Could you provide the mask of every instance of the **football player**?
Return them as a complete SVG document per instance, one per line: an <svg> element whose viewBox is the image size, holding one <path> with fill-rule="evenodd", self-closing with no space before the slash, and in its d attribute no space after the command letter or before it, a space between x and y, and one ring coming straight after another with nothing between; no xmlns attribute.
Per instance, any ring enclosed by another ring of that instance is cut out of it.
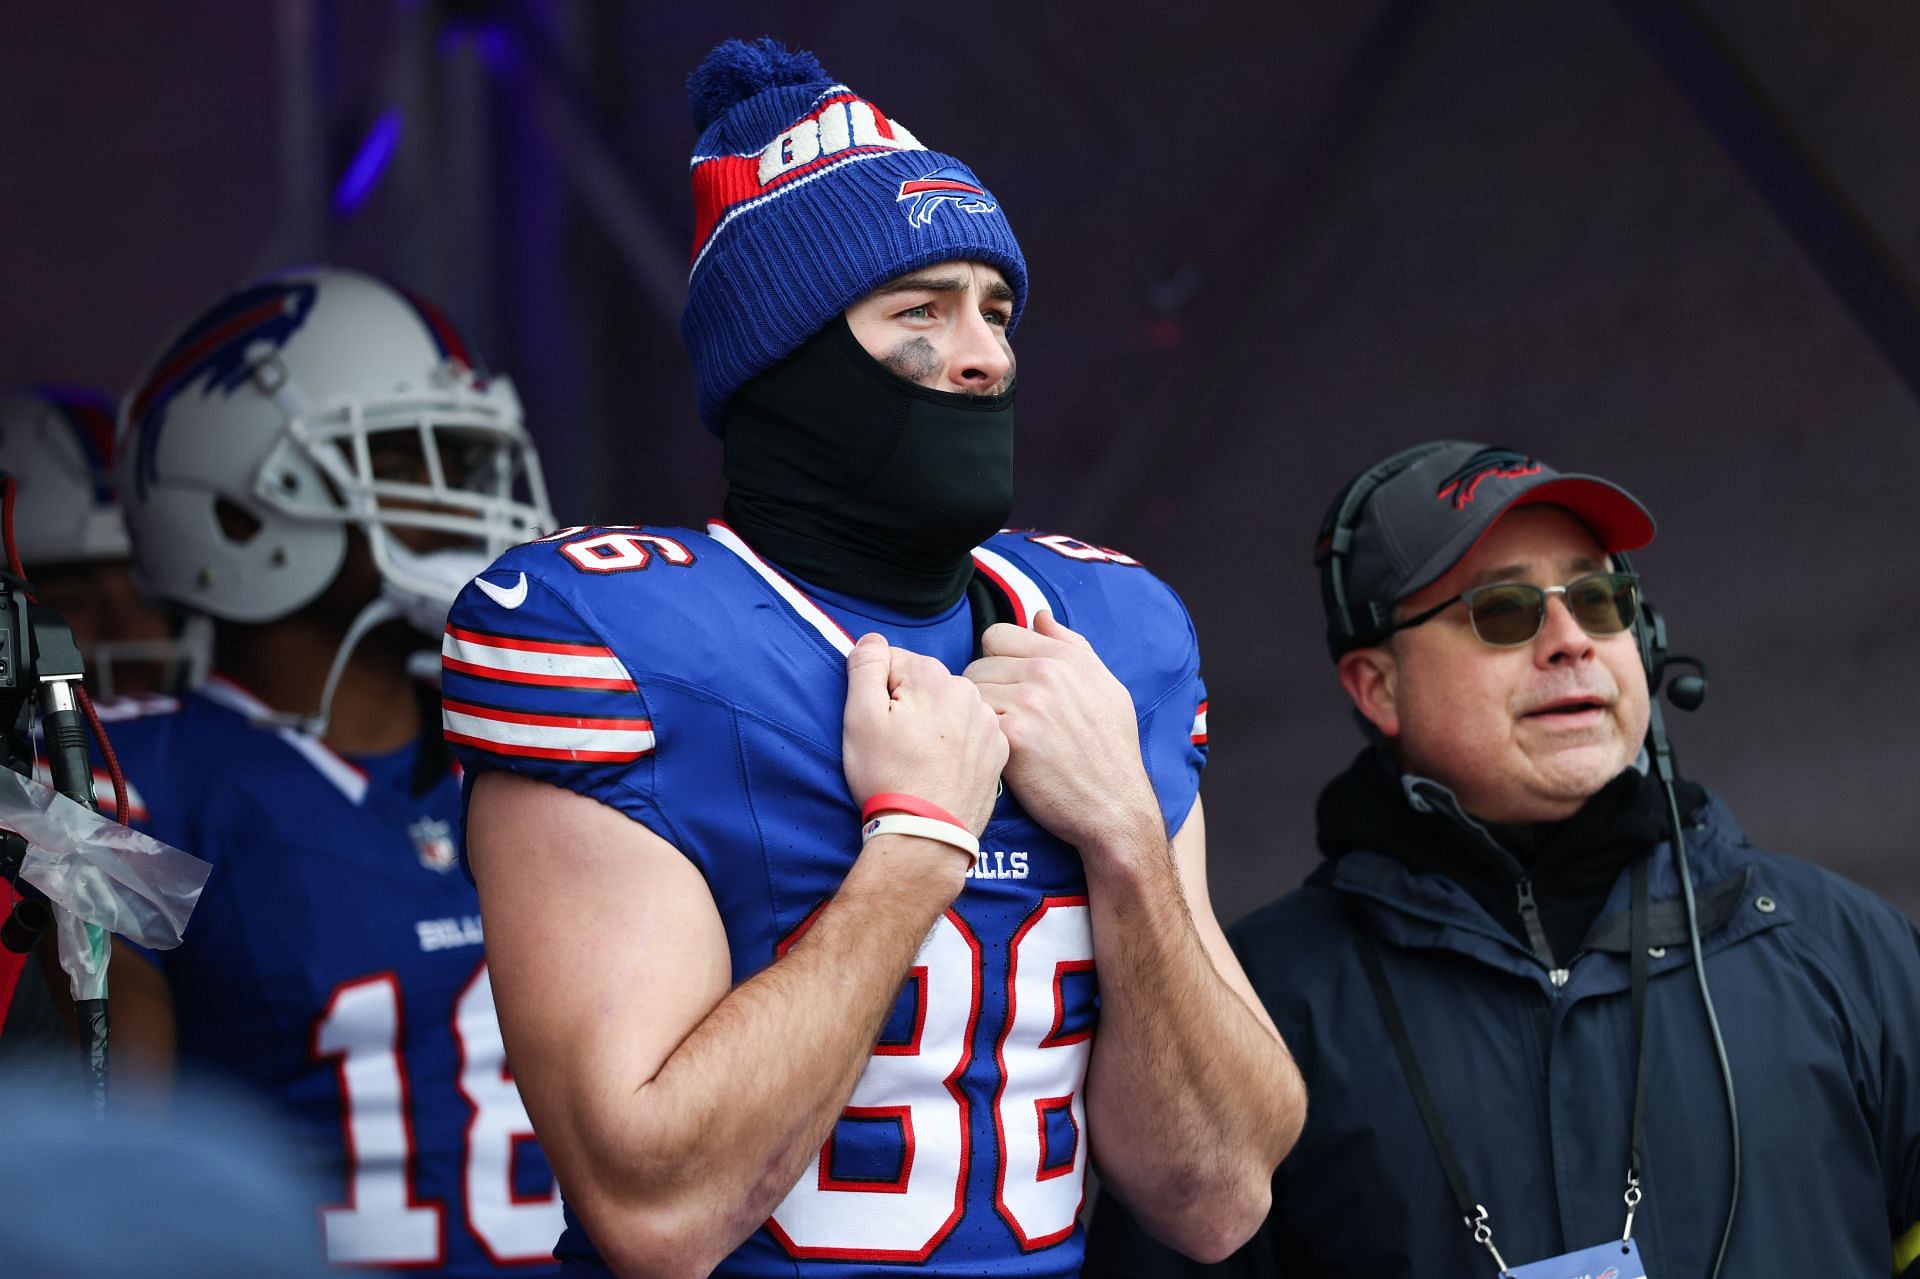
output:
<svg viewBox="0 0 1920 1279"><path fill-rule="evenodd" d="M460 596L444 639L444 725L472 778L468 838L510 1055L573 1215L559 1250L567 1274L855 1275L904 1264L937 1275L1075 1275L1083 1251L1078 1219L1089 1162L1170 1241L1203 1257L1229 1253L1265 1216L1269 1179L1304 1117L1299 1076L1226 946L1207 901L1198 779L1206 752L1206 702L1191 625L1177 597L1129 556L1066 536L998 530L1011 508L1014 360L1008 337L1026 300L1026 264L995 197L958 160L936 154L805 56L770 43L721 45L689 82L701 139L692 164L697 233L684 324L706 420L726 444L727 516L701 531L637 526L571 527L507 554Z"/></svg>
<svg viewBox="0 0 1920 1279"><path fill-rule="evenodd" d="M177 636L166 615L140 598L131 581L127 532L112 480L114 408L109 397L87 388L46 386L20 390L0 398L0 469L15 479L17 490L13 527L16 548L40 601L57 609L73 631L87 665L90 685L102 696L170 692L196 682L206 674L207 636L202 625L184 624Z"/></svg>
<svg viewBox="0 0 1920 1279"><path fill-rule="evenodd" d="M215 619L215 672L173 711L116 723L113 733L145 828L214 865L181 947L151 956L159 979L145 980L137 962L114 965L115 1028L133 1018L176 1026L181 1067L239 1078L293 1115L327 1171L332 1196L319 1210L328 1260L477 1277L549 1266L561 1207L502 1054L473 887L456 868L460 780L437 730L438 697L408 671L424 630L437 634L456 589L500 550L550 525L543 485L511 383L488 374L447 321L426 301L360 273L318 268L263 278L217 303L178 333L123 403L119 479L133 540L135 577L145 593Z"/></svg>

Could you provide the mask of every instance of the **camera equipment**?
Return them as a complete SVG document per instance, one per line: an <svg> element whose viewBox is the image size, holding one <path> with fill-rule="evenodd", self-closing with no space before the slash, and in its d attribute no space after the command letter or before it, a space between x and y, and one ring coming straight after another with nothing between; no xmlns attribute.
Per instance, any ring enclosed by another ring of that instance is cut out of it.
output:
<svg viewBox="0 0 1920 1279"><path fill-rule="evenodd" d="M33 734L37 722L44 744L53 786L59 793L91 810L96 810L87 742L83 660L68 624L56 610L32 601L31 587L19 572L11 535L14 480L0 471L0 488L4 489L4 513L0 519L10 571L0 571L0 723L6 767L30 778L34 765ZM46 895L19 877L29 844L18 833L0 830L0 876L12 884L20 899L0 929L0 943L19 954L32 950L56 918ZM95 1112L104 1111L108 1068L107 1042L108 1020L103 972L96 997L74 999ZM95 925L87 924L88 940L103 963L107 937Z"/></svg>

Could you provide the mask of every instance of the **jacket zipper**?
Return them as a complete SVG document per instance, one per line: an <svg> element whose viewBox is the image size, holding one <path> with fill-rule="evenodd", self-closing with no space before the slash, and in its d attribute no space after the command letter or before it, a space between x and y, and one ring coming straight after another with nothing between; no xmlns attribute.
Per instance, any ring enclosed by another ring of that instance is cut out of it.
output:
<svg viewBox="0 0 1920 1279"><path fill-rule="evenodd" d="M1537 959L1548 970L1550 979L1556 988L1564 987L1569 978L1569 971L1557 965L1542 925L1530 878L1523 875L1517 881L1518 908L1531 946Z"/></svg>

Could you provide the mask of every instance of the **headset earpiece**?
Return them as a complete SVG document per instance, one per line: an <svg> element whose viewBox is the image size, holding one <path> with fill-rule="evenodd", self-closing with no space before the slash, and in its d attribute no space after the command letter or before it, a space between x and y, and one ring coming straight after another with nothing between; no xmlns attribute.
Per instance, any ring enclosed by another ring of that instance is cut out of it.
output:
<svg viewBox="0 0 1920 1279"><path fill-rule="evenodd" d="M1639 619L1634 629L1642 663L1646 673L1650 700L1659 697L1668 671L1673 668L1688 668L1694 673L1675 676L1666 690L1667 700L1678 709L1691 712L1703 705L1708 686L1707 669L1700 659L1670 653L1665 621L1659 610L1643 597L1639 603ZM1617 554L1612 558L1621 572L1634 572L1626 554Z"/></svg>
<svg viewBox="0 0 1920 1279"><path fill-rule="evenodd" d="M1349 603L1344 562L1349 555L1356 526L1369 498L1386 482L1429 455L1457 445L1458 441L1430 441L1398 452L1356 476L1341 493L1324 518L1315 544L1314 563L1320 571L1323 600L1328 616L1328 643L1336 658L1346 650L1365 642L1385 624L1374 602L1369 602L1364 620L1355 616L1355 608Z"/></svg>

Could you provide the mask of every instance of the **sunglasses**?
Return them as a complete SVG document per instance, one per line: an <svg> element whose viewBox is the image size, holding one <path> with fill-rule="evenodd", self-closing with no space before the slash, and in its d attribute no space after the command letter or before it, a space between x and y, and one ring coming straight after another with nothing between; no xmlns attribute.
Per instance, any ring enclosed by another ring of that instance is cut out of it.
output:
<svg viewBox="0 0 1920 1279"><path fill-rule="evenodd" d="M1543 587L1521 582L1496 583L1475 588L1388 628L1387 635L1425 623L1457 603L1465 602L1472 630L1481 643L1506 649L1531 643L1544 626L1550 596L1559 595L1578 625L1591 637L1607 637L1627 631L1636 619L1639 605L1638 580L1635 574L1615 572L1586 575L1562 586Z"/></svg>

